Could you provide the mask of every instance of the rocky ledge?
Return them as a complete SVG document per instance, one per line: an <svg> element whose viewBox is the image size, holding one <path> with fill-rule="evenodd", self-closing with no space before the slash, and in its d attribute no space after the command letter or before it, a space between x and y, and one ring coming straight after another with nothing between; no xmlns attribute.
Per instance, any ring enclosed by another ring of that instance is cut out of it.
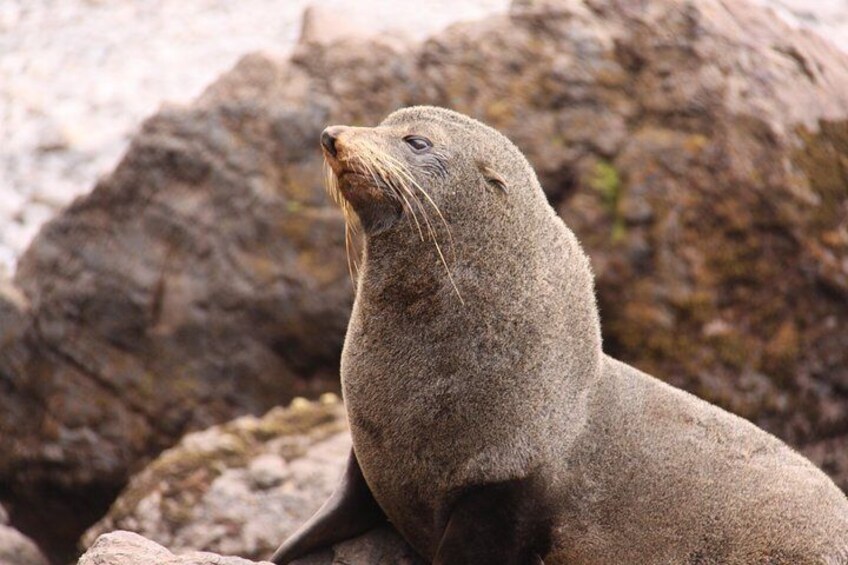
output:
<svg viewBox="0 0 848 565"><path fill-rule="evenodd" d="M177 446L166 451L133 479L104 518L83 535L83 546L91 546L79 564L118 563L122 564L178 563L188 565L210 562L210 554L190 554L195 548L257 560L269 557L280 543L316 511L329 496L342 471L351 445L343 407L334 395L326 395L315 404L299 399L288 409L275 408L262 418L245 417L186 436ZM302 565L329 565L333 563L403 565L421 564L415 554L388 525L297 562ZM220 564L247 563L242 559L221 558ZM134 534L124 532L109 534L112 530L131 530ZM178 559L158 543L179 554ZM112 555L123 560L113 562Z"/></svg>

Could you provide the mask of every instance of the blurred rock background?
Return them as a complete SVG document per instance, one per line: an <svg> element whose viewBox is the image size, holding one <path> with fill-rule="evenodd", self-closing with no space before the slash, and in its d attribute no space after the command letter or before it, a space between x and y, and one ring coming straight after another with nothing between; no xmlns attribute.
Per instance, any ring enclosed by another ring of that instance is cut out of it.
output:
<svg viewBox="0 0 848 565"><path fill-rule="evenodd" d="M279 55L288 54L300 33L302 12L311 0L250 0L236 4L217 0L110 2L98 0L6 0L0 4L0 168L0 272L12 272L15 262L42 224L75 197L89 191L96 179L113 168L142 119L154 112L163 103L187 103L242 55L260 50ZM370 0L357 3L358 14L349 11L335 25L352 18L354 27L372 30L396 29L418 40L450 23L506 10L509 0L417 1L414 11L389 0ZM791 25L811 28L844 49L848 49L848 3L844 0L755 0L774 9ZM345 10L343 0L326 0L320 3L326 11Z"/></svg>
<svg viewBox="0 0 848 565"><path fill-rule="evenodd" d="M89 563L136 548L139 563L170 551L207 550L260 559L326 496L346 447L342 407L327 396L316 406L300 400L287 411L272 407L337 390L338 358L352 296L344 255L342 219L322 191L317 135L327 123L374 124L396 107L419 103L441 104L483 119L510 136L532 160L552 204L581 238L595 266L607 352L735 412L789 441L848 489L848 63L843 2L772 2L778 13L741 0L514 0L510 9L500 2L423 3L414 14L382 2L354 15L327 1L300 21L302 3L253 0L236 5L208 0L176 3L16 2L0 4L0 246L10 273L0 277L0 499L9 514L0 537L33 548L13 527L34 539L55 564L73 558L82 532L82 548L110 529L132 529L169 549L121 534L94 545ZM391 531L381 531L317 557L315 561L410 563L415 559Z"/></svg>
<svg viewBox="0 0 848 565"><path fill-rule="evenodd" d="M87 0L5 0L0 3L0 143L0 269L11 271L17 256L24 250L41 224L74 197L90 190L97 178L113 168L142 119L155 112L162 103L188 103L244 54L260 50L281 56L288 53L300 34L302 12L311 0L251 0L235 3L219 0L157 0L144 2ZM506 9L507 0L424 0L410 10L387 0L370 0L360 4L353 15L343 0L321 1L322 9L331 12L341 8L347 14L334 23L374 30L398 28L407 36L422 38L452 22Z"/></svg>

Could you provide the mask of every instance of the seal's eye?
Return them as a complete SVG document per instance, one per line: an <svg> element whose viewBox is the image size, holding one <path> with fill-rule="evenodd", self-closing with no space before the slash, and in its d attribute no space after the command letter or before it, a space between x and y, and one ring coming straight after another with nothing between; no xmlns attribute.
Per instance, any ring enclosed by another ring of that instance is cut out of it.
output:
<svg viewBox="0 0 848 565"><path fill-rule="evenodd" d="M414 151L418 153L423 152L432 147L432 142L428 139L424 137L415 135L410 135L403 138L403 139Z"/></svg>

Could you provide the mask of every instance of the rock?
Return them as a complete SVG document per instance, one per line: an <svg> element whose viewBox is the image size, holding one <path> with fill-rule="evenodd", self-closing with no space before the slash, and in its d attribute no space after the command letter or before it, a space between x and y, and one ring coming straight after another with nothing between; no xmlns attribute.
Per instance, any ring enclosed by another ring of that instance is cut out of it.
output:
<svg viewBox="0 0 848 565"><path fill-rule="evenodd" d="M90 553L96 551L104 533L115 529L130 530L180 553L196 549L257 559L270 556L281 542L312 515L329 496L340 476L350 449L350 441L343 407L334 395L327 395L318 403L299 401L287 409L276 408L261 418L248 416L186 436L177 446L166 451L133 479L111 508L106 517L86 532L82 540L83 546L91 546ZM412 550L387 526L338 545L331 550L303 560L304 564L357 563L419 563Z"/></svg>
<svg viewBox="0 0 848 565"><path fill-rule="evenodd" d="M555 2L515 1L512 18L550 38L548 71L534 75L534 64L515 65L525 71L512 74L488 61L486 52L474 51L488 62L470 61L466 52L444 47L432 82L451 84L454 92L468 88L458 68L484 64L496 82L455 106L491 119L495 93L515 93L506 106L512 109L495 125L515 139L533 161L555 205L589 251L596 272L605 346L609 353L745 417L802 449L848 490L848 409L848 334L836 328L848 327L848 180L844 166L848 153L848 58L819 37L790 28L767 12L745 2L652 2L650 11L630 1ZM515 31L508 51L528 54L531 44ZM625 127L604 130L616 116ZM488 37L486 43L499 46L499 39ZM597 128L585 127L594 115Z"/></svg>
<svg viewBox="0 0 848 565"><path fill-rule="evenodd" d="M397 532L388 526L382 526L356 538L337 544L330 550L315 553L294 561L292 565L334 565L338 564L359 565L425 565L425 561L418 556L406 543Z"/></svg>
<svg viewBox="0 0 848 565"><path fill-rule="evenodd" d="M0 350L6 345L14 343L21 337L22 330L26 325L26 313L28 306L25 296L7 279L0 274Z"/></svg>
<svg viewBox="0 0 848 565"><path fill-rule="evenodd" d="M29 524L27 532L56 549L56 559L65 558L83 529L99 517L127 480L130 468L173 444L182 434L247 413L261 413L298 395L314 395L338 388L337 373L340 349L353 296L345 255L343 217L324 195L315 141L327 117L318 101L307 110L271 96L246 101L224 87L189 109L166 109L147 121L115 171L44 227L20 262L13 282L29 308L14 324L0 319L0 330L12 324L17 338L0 343L0 411L0 486L0 498L8 501L14 522ZM244 75L255 59L248 59L236 73L250 86L254 77ZM38 512L46 503L55 508L51 513Z"/></svg>
<svg viewBox="0 0 848 565"><path fill-rule="evenodd" d="M194 565L239 565L262 564L269 565L269 561L251 561L238 557L230 557L208 552L192 552L175 555L160 545L137 534L125 531L117 531L100 536L93 545L79 560L78 565ZM422 562L410 557L402 550L398 549L402 542L387 528L382 528L353 540L340 544L330 551L297 560L293 563L297 565L330 565L340 563L351 565L415 565Z"/></svg>
<svg viewBox="0 0 848 565"><path fill-rule="evenodd" d="M205 552L193 552L179 555L175 555L163 547L132 532L118 531L101 536L91 548L80 559L77 565L148 565L152 564L163 565L248 565L258 563L237 557L228 557ZM262 561L266 565L270 562Z"/></svg>
<svg viewBox="0 0 848 565"><path fill-rule="evenodd" d="M374 124L396 107L419 103L442 104L485 120L512 138L532 161L552 203L578 234L593 259L607 352L756 422L801 449L824 442L848 450L848 303L848 61L844 54L813 34L791 28L772 14L741 0L654 0L648 9L638 0L516 0L510 14L450 28L419 45L347 38L328 44L304 42L288 62L253 54L215 83L190 108L166 108L145 123L118 169L44 228L20 262L14 282L28 304L20 336L0 349L0 445L0 498L8 499L13 521L32 524L24 533L55 538L58 523L82 524L99 514L137 466L187 432L246 413L258 414L297 395L331 390L352 295L345 262L341 216L322 194L317 134L329 123ZM52 512L31 516L42 492L51 492ZM836 477L847 477L848 459L827 459Z"/></svg>
<svg viewBox="0 0 848 565"><path fill-rule="evenodd" d="M817 37L788 29L784 24L745 2L690 2L677 3L654 2L650 11L637 10L628 2L591 2L593 21L600 17L612 37L594 36L595 55L580 58L580 65L596 69L586 100L559 110L534 110L534 115L617 114L628 116L627 133L612 153L593 148L558 167L577 172L573 197L558 201L556 206L590 252L597 273L606 351L749 419L801 448L828 437L844 448L848 443L848 335L834 328L848 327L848 311L845 260L848 256L848 179L841 165L848 155L848 63L845 56ZM563 82L552 89L551 98L573 99L577 86ZM626 75L621 92L613 93L602 84L605 76L617 77L622 70ZM835 478L845 477L848 458L826 458ZM521 3L526 19L539 15L536 2ZM576 16L570 16L555 26L563 38ZM565 132L565 147L575 147L574 134ZM819 449L809 452L819 464L826 462ZM557 135L536 130L542 138Z"/></svg>
<svg viewBox="0 0 848 565"><path fill-rule="evenodd" d="M302 44L316 44L331 45L332 43L348 39L363 39L378 32L363 25L358 19L355 10L346 11L337 6L332 7L317 5L310 5L304 11L300 35L298 42Z"/></svg>
<svg viewBox="0 0 848 565"><path fill-rule="evenodd" d="M48 565L48 561L35 544L29 539L18 531L8 525L8 515L3 507L0 505L0 562L4 565Z"/></svg>
<svg viewBox="0 0 848 565"><path fill-rule="evenodd" d="M848 51L848 6L841 0L820 0L814 3L810 3L803 0L753 0L758 4L769 7L793 26L798 27L807 27L820 35L832 41L844 51Z"/></svg>
<svg viewBox="0 0 848 565"><path fill-rule="evenodd" d="M338 43L362 43L370 39L374 43L384 44L396 50L412 47L416 38L420 38L421 26L409 21L397 28L385 24L401 15L403 11L393 14L390 5L382 6L376 11L381 13L379 18L375 18L375 10L363 10L361 5L355 6L313 4L304 10L300 35L298 39L298 46L319 46L328 47Z"/></svg>

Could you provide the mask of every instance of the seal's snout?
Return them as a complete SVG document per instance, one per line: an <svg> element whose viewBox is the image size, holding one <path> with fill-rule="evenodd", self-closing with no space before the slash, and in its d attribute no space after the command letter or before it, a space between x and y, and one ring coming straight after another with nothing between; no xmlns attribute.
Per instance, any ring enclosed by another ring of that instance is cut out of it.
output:
<svg viewBox="0 0 848 565"><path fill-rule="evenodd" d="M325 129L324 129L321 135L321 144L325 151L332 157L337 157L338 151L337 144L339 136L346 128L343 126L331 126Z"/></svg>

